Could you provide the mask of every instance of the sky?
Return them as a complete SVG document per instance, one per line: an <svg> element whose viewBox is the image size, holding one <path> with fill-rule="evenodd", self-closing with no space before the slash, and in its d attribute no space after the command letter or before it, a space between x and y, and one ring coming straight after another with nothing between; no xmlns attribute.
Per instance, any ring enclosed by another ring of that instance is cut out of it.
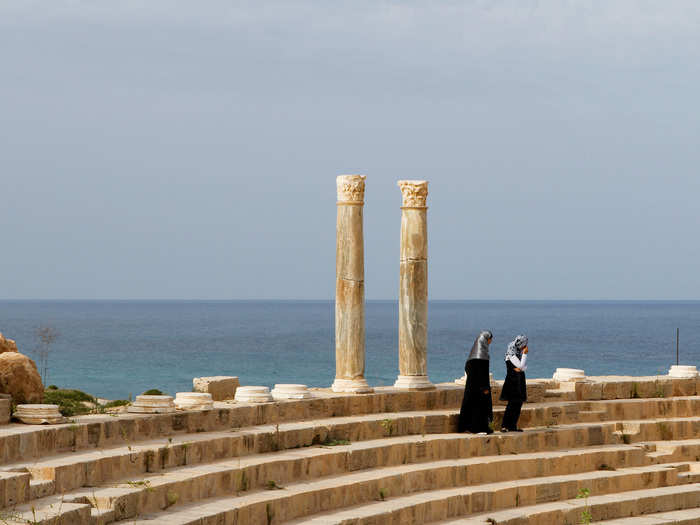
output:
<svg viewBox="0 0 700 525"><path fill-rule="evenodd" d="M333 299L335 278L335 176L350 173L366 174L365 243L367 299L397 298L401 198L397 179L429 180L429 294L434 299L700 299L700 206L700 2L530 0L450 1L315 1L14 0L0 3L0 299Z"/></svg>

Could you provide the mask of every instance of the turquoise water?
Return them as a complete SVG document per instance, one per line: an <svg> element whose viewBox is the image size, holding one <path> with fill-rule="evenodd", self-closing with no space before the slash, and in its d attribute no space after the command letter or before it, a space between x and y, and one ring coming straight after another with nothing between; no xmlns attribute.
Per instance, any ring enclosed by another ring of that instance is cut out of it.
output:
<svg viewBox="0 0 700 525"><path fill-rule="evenodd" d="M153 387L172 393L191 390L193 376L238 375L242 384L306 383L311 386L330 386L334 377L334 306L332 301L306 302L280 301L0 301L0 332L17 341L20 351L34 357L36 327L50 325L60 332L49 357L49 384L78 388L106 398L123 398ZM529 377L550 377L556 367L584 368L589 375L666 373L670 365L675 363L675 327L681 328L681 364L700 364L700 302L436 302L430 302L428 372L433 382L450 381L462 375L466 352L481 329L491 329L494 334L491 367L496 378L503 378L505 369L502 358L508 341L520 332L530 337ZM371 385L392 385L398 372L397 340L398 311L395 302L368 302L366 311L367 325L366 376Z"/></svg>

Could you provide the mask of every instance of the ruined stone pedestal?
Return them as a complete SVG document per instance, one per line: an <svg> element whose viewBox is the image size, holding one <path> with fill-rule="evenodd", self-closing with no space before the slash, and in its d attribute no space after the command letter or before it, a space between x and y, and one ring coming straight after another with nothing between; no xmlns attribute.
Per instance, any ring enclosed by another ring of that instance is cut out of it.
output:
<svg viewBox="0 0 700 525"><path fill-rule="evenodd" d="M271 392L272 397L276 400L295 399L307 399L312 397L311 393L308 389L307 385L299 384L276 384L274 388Z"/></svg>
<svg viewBox="0 0 700 525"><path fill-rule="evenodd" d="M428 182L403 180L397 182L402 192L400 254L399 313L399 375L394 387L406 390L422 390L434 388L427 375L428 270L427 209Z"/></svg>
<svg viewBox="0 0 700 525"><path fill-rule="evenodd" d="M186 410L206 410L213 409L214 404L213 403L212 395L208 393L196 392L181 392L176 394L174 402L175 406L179 409Z"/></svg>
<svg viewBox="0 0 700 525"><path fill-rule="evenodd" d="M127 407L127 412L141 414L154 414L171 413L176 410L172 396L164 395L138 395L132 404Z"/></svg>
<svg viewBox="0 0 700 525"><path fill-rule="evenodd" d="M584 370L579 369L563 368L557 368L553 376L553 380L560 382L574 382L583 381L586 379Z"/></svg>
<svg viewBox="0 0 700 525"><path fill-rule="evenodd" d="M65 418L60 414L58 405L50 404L22 404L17 406L14 413L14 417L18 419L23 423L28 424L56 424L65 422Z"/></svg>
<svg viewBox="0 0 700 525"><path fill-rule="evenodd" d="M236 402L249 403L264 403L273 401L269 388L265 386L239 386L236 392L235 399Z"/></svg>
<svg viewBox="0 0 700 525"><path fill-rule="evenodd" d="M693 378L698 377L699 374L696 366L688 365L673 365L670 369L668 375L673 378Z"/></svg>
<svg viewBox="0 0 700 525"><path fill-rule="evenodd" d="M203 377L193 378L193 390L196 392L209 393L214 401L220 401L234 399L236 390L240 384L238 376L213 376L209 377Z"/></svg>
<svg viewBox="0 0 700 525"><path fill-rule="evenodd" d="M336 377L331 389L335 392L360 393L368 393L373 391L364 378L365 368L365 313L363 215L365 175L342 175L337 178L337 218L335 327Z"/></svg>

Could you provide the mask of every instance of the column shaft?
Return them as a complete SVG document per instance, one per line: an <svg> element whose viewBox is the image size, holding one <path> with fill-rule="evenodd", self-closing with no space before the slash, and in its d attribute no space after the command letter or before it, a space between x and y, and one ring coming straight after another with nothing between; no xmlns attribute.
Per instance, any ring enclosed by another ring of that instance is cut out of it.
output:
<svg viewBox="0 0 700 525"><path fill-rule="evenodd" d="M425 389L434 388L427 375L428 281L427 238L427 211L426 202L428 190L428 181L398 181L403 197L401 224L400 254L399 311L399 376L394 387L405 389Z"/></svg>
<svg viewBox="0 0 700 525"><path fill-rule="evenodd" d="M365 322L363 213L365 177L358 175L346 175L337 177L338 201L337 205L336 284L335 322L336 376L332 389L337 392L351 392L360 393L372 391L364 378L365 362Z"/></svg>

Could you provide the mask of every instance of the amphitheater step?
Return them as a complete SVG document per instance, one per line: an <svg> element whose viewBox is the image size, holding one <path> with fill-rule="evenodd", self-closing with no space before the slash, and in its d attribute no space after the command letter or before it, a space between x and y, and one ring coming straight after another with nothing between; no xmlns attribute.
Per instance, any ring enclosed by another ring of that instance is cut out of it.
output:
<svg viewBox="0 0 700 525"><path fill-rule="evenodd" d="M689 509L657 513L641 516L636 516L602 521L597 523L601 525L696 525L700 523L700 508Z"/></svg>
<svg viewBox="0 0 700 525"><path fill-rule="evenodd" d="M333 450L311 449L255 456L238 461L175 469L169 472L107 488L87 489L71 493L71 498L83 497L102 508L115 508L118 519L161 510L174 504L195 501L210 497L219 497L255 489L270 488L305 479L313 480L325 476L336 476L339 484L344 482L343 474L360 471L357 476L370 479L386 477L390 479L410 471L424 475L432 471L451 476L467 476L462 482L470 484L536 475L552 475L645 464L644 451L639 447L609 446L562 451L460 459L459 441L468 441L464 438L446 438L421 442L404 438L337 447ZM427 457L432 457L429 463L413 463ZM458 474L464 468L468 469L467 473Z"/></svg>
<svg viewBox="0 0 700 525"><path fill-rule="evenodd" d="M63 498L58 496L54 496L35 501L33 505L22 505L12 510L6 511L7 517L6 523L14 523L38 525L61 525L66 524L75 525L91 525L91 505L83 503L75 503L67 501Z"/></svg>
<svg viewBox="0 0 700 525"><path fill-rule="evenodd" d="M48 490L63 493L86 486L92 486L124 479L138 479L142 476L181 466L203 464L278 450L297 450L310 447L314 443L343 443L346 438L365 439L370 441L351 441L357 458L363 442L370 450L385 446L402 437L406 437L405 446L415 446L416 450L403 451L400 460L425 461L450 457L509 454L525 450L549 450L601 445L606 442L613 442L614 423L562 426L550 429L530 430L524 433L495 434L491 436L478 436L463 434L420 434L416 432L447 419L423 415L410 419L358 419L351 422L335 421L320 425L314 423L302 427L298 424L281 426L277 429L268 427L236 432L180 435L172 438L171 442L160 440L132 446L64 454L32 463L14 466L24 472L10 475L28 477L27 470L33 475L32 483L36 486L34 495L46 495ZM445 452L434 452L444 445L448 445ZM53 489L50 483L38 485L41 481L54 482ZM390 433L395 436L377 440Z"/></svg>
<svg viewBox="0 0 700 525"><path fill-rule="evenodd" d="M475 516L453 520L443 521L441 525L486 525L490 524L507 525L529 525L572 524L581 523L584 512L589 512L593 523L608 520L633 517L637 519L641 516L672 511L696 509L700 506L700 484L661 487L595 496L586 499L580 498L546 504L526 506L497 512L485 512Z"/></svg>
<svg viewBox="0 0 700 525"><path fill-rule="evenodd" d="M285 523L290 520L302 518L307 522L311 515L330 510L346 508L355 505L354 513L369 508L368 523L387 523L384 509L377 515L375 504L411 506L395 523L416 523L416 503L422 508L450 506L450 497L469 501L475 510L483 510L490 506L503 508L519 500L522 504L574 496L581 487L590 486L601 492L632 490L650 486L663 486L678 483L676 468L661 466L636 467L614 471L599 471L472 485L467 485L470 470L464 462L456 465L429 465L417 471L413 466L364 472L306 483L292 484L279 491L254 493L234 498L214 498L207 502L185 506L180 509L138 519L134 523L156 523L177 525L226 522L241 523ZM438 501L437 505L417 503L425 499ZM332 518L326 523L342 523L346 517L336 521ZM191 515L196 515L204 521L191 520ZM356 522L358 516L353 516L349 522ZM375 501L390 498L387 502ZM491 466L491 471L500 470Z"/></svg>

